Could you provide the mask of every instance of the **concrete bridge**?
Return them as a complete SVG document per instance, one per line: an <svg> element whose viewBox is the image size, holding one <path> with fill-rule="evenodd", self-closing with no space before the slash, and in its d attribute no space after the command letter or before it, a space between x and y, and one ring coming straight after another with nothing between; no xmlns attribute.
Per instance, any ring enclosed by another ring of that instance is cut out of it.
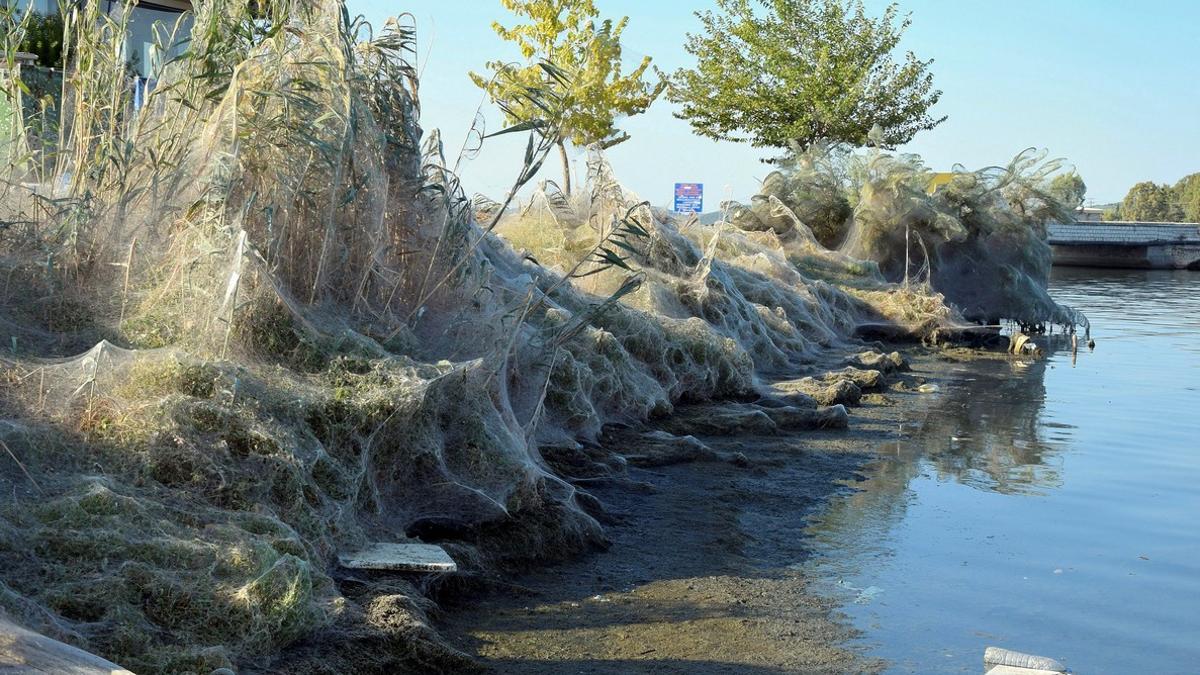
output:
<svg viewBox="0 0 1200 675"><path fill-rule="evenodd" d="M1163 269L1200 269L1200 224L1186 224L1128 222L1102 222L1052 223L1048 228L1054 265L1120 268Z"/></svg>

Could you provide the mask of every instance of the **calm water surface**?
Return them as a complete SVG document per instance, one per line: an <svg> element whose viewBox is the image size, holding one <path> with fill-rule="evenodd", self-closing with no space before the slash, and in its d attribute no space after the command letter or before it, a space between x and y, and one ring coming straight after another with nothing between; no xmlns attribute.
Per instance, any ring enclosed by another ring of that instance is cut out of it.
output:
<svg viewBox="0 0 1200 675"><path fill-rule="evenodd" d="M825 580L864 634L864 647L894 664L891 672L982 672L983 648L993 645L1059 658L1078 673L1200 673L1200 272L1159 272L1056 269L1052 289L1057 299L1083 310L1092 320L1096 352L1081 351L1074 365L1068 351L1035 363L1003 362L966 365L962 380L944 390L930 415L915 421L906 441L888 445L860 492L838 499L812 528L819 555L804 565Z"/></svg>

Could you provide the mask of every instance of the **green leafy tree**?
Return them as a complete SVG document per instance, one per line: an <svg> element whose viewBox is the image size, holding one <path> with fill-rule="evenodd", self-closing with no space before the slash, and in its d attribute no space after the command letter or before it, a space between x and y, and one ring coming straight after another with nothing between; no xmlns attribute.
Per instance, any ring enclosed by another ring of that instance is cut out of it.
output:
<svg viewBox="0 0 1200 675"><path fill-rule="evenodd" d="M1086 184L1078 173L1072 172L1057 175L1051 180L1048 192L1059 201L1071 209L1076 209L1083 205L1087 189Z"/></svg>
<svg viewBox="0 0 1200 675"><path fill-rule="evenodd" d="M62 46L64 34L64 26L62 17L58 13L49 15L35 14L30 18L23 41L20 46L20 50L37 55L39 65L47 67L62 68Z"/></svg>
<svg viewBox="0 0 1200 675"><path fill-rule="evenodd" d="M717 0L718 10L696 13L704 28L703 34L689 34L684 48L698 60L695 68L678 70L672 77L671 99L683 106L676 116L689 121L697 133L710 138L752 143L756 147L789 148L794 144L803 150L819 140L866 145L873 127L878 127L878 144L891 148L909 141L917 132L934 128L947 118L932 118L927 111L941 98L928 71L931 60L918 60L910 51L899 64L892 55L911 20L891 4L878 19L868 16L860 0Z"/></svg>
<svg viewBox="0 0 1200 675"><path fill-rule="evenodd" d="M1159 185L1149 181L1136 183L1129 191L1120 206L1120 214L1122 219L1134 221L1159 222L1175 221L1180 219L1177 207L1174 202L1173 190L1168 185Z"/></svg>
<svg viewBox="0 0 1200 675"><path fill-rule="evenodd" d="M1200 173L1193 173L1183 178L1174 186L1173 191L1181 219L1188 222L1200 222Z"/></svg>
<svg viewBox="0 0 1200 675"><path fill-rule="evenodd" d="M569 194L571 190L569 167L565 145L567 141L579 146L595 144L608 148L628 140L630 135L616 127L619 118L644 113L666 87L665 81L649 82L644 78L651 65L651 58L646 56L632 72L623 75L621 36L628 23L628 16L616 22L608 19L597 22L599 15L592 0L500 0L504 7L529 21L510 28L495 22L492 27L502 39L516 43L527 61L520 65L495 61L485 64L492 75L470 73L471 79L501 105L509 124L529 123L545 115L521 93L545 87L556 90L563 105L561 130L557 141L563 166L564 190ZM542 63L553 64L566 78L559 78L545 68Z"/></svg>

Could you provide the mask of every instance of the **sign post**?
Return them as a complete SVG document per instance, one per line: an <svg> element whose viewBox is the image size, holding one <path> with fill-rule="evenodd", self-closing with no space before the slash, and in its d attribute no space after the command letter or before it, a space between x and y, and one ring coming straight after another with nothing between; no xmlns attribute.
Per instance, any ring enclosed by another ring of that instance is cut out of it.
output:
<svg viewBox="0 0 1200 675"><path fill-rule="evenodd" d="M703 209L703 184L697 183L676 183L674 189L674 211L678 213L701 213Z"/></svg>

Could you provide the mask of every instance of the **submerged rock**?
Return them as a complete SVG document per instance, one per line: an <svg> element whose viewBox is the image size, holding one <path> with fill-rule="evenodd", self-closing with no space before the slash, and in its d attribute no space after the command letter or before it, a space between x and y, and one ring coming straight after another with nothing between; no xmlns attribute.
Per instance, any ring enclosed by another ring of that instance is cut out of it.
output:
<svg viewBox="0 0 1200 675"><path fill-rule="evenodd" d="M851 357L846 362L851 366L863 369L871 369L878 370L885 374L909 370L909 364L899 352L894 351L886 355L875 351L866 351Z"/></svg>
<svg viewBox="0 0 1200 675"><path fill-rule="evenodd" d="M671 433L683 435L694 433L702 435L717 436L744 434L768 435L777 432L778 426L772 414L781 408L764 408L753 404L731 403L715 404L680 408L675 415L664 422L664 428Z"/></svg>
<svg viewBox="0 0 1200 675"><path fill-rule="evenodd" d="M773 387L780 394L781 398L790 396L798 393L822 406L827 406L839 404L852 405L859 403L862 396L862 390L854 381L839 378L818 380L812 377L806 377L798 380L793 380L776 383Z"/></svg>
<svg viewBox="0 0 1200 675"><path fill-rule="evenodd" d="M634 435L626 434L624 440L624 457L629 464L640 467L656 467L696 461L710 461L722 459L719 454L691 435L679 436L663 431L653 431Z"/></svg>
<svg viewBox="0 0 1200 675"><path fill-rule="evenodd" d="M844 405L840 404L822 408L805 408L789 406L766 407L754 404L729 402L682 408L676 415L664 422L664 428L670 433L684 435L691 433L708 436L751 435L772 435L781 431L790 431L847 428L849 416Z"/></svg>
<svg viewBox="0 0 1200 675"><path fill-rule="evenodd" d="M770 392L756 400L754 404L764 408L773 408L794 407L816 409L819 404L814 398L799 390L791 391L773 387Z"/></svg>
<svg viewBox="0 0 1200 675"><path fill-rule="evenodd" d="M859 405L865 392L882 390L885 383L883 371L872 369L863 369L848 366L841 370L828 372L818 377L811 376L798 379L772 383L770 392L773 397L788 403L797 402L797 407L817 408L817 406L848 405ZM894 367L892 360L886 360L890 367Z"/></svg>
<svg viewBox="0 0 1200 675"><path fill-rule="evenodd" d="M789 430L846 429L849 425L849 415L844 405L839 404L815 410L798 408L781 408L768 410L767 413L780 429Z"/></svg>
<svg viewBox="0 0 1200 675"><path fill-rule="evenodd" d="M882 389L884 385L883 371L872 369L860 369L852 366L848 366L842 370L830 372L823 376L825 381L844 380L849 381L855 384L863 391L878 390Z"/></svg>

